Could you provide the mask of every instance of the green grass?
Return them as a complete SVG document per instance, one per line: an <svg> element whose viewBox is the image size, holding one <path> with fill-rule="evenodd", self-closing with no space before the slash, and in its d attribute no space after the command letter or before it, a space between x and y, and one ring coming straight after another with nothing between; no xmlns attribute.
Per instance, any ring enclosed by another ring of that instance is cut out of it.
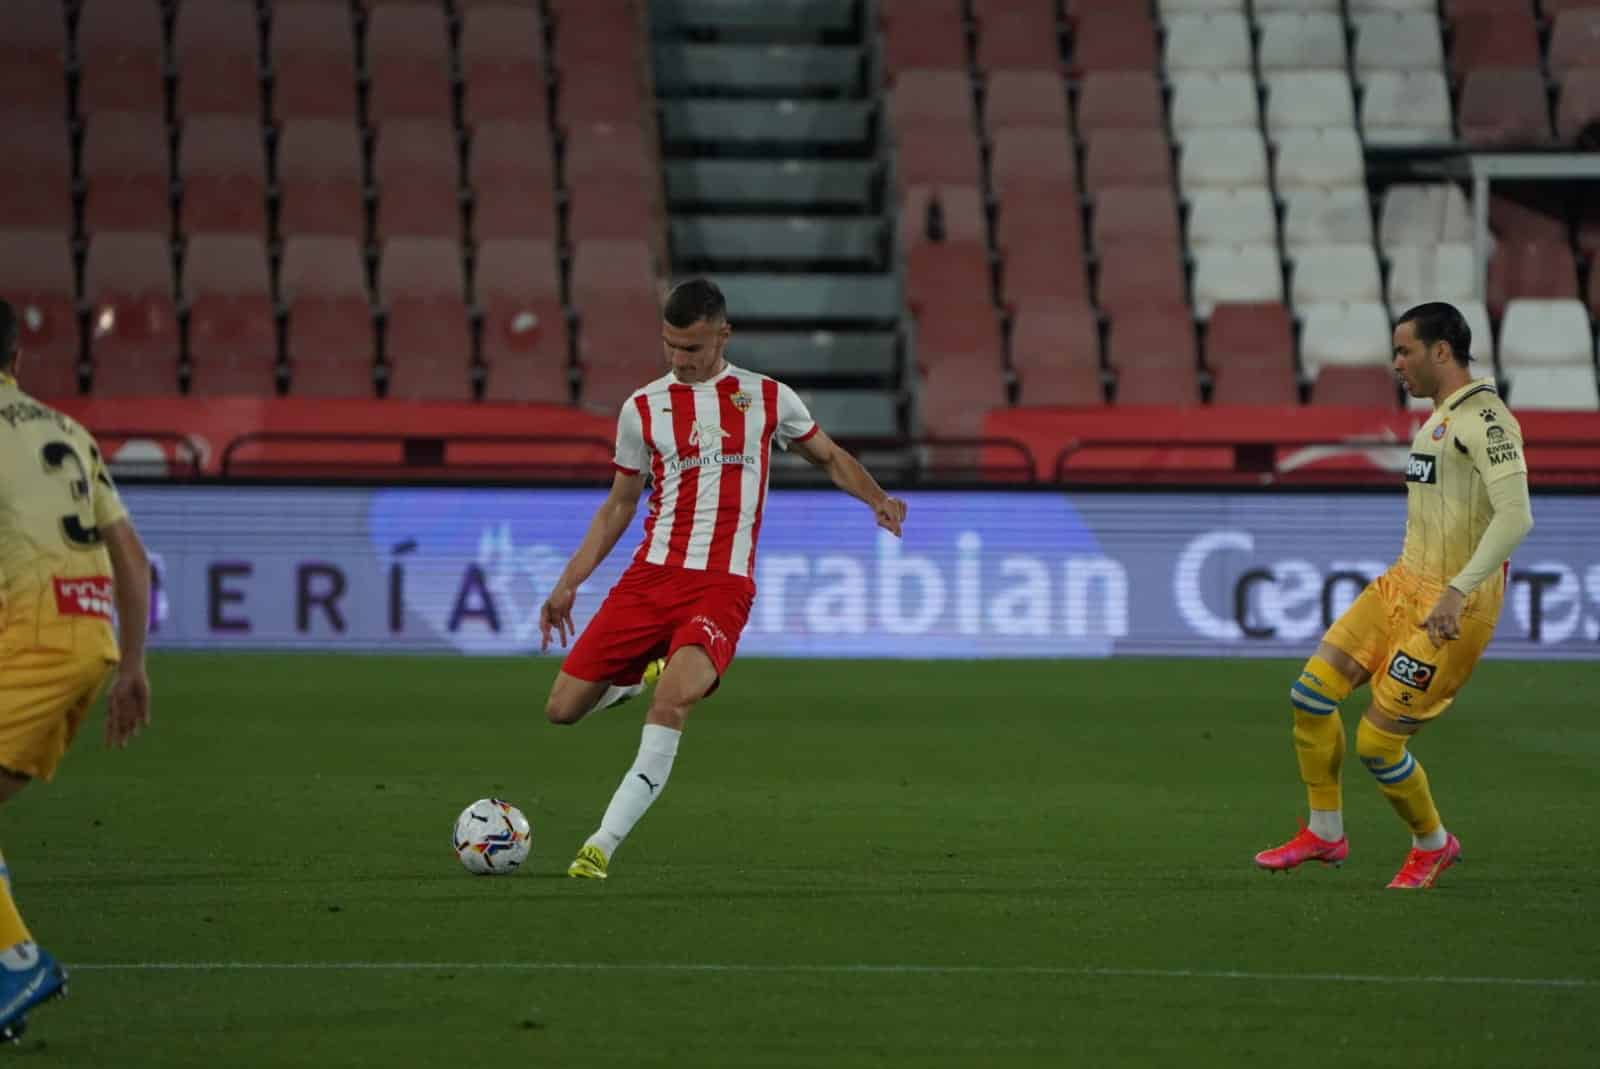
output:
<svg viewBox="0 0 1600 1069"><path fill-rule="evenodd" d="M1252 870L1250 854L1293 833L1303 802L1291 749L1286 691L1297 665L1282 662L852 663L740 661L720 694L693 715L668 791L616 857L605 885L561 876L633 755L642 711L637 703L563 730L540 715L553 661L175 655L155 658L156 723L127 753L104 752L92 721L53 785L32 787L4 810L3 846L34 933L74 969L71 1000L39 1010L15 1060L38 1066L698 1066L1438 1066L1594 1067L1600 1060L1593 1020L1600 1007L1600 848L1591 829L1600 776L1595 664L1486 663L1448 716L1415 745L1467 860L1429 894L1384 892L1409 840L1359 765L1348 771L1349 864L1275 878ZM462 805L489 793L516 801L535 823L534 856L518 875L469 878L448 852L449 826ZM126 963L455 963L477 967L298 970L98 968ZM1571 986L1514 984L1514 979L1571 979Z"/></svg>

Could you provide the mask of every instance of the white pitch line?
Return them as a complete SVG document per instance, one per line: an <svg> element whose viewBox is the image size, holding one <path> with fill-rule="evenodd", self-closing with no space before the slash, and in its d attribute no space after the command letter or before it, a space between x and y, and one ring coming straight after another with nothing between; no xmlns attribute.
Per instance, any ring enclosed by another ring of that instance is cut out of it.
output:
<svg viewBox="0 0 1600 1069"><path fill-rule="evenodd" d="M175 972L227 971L247 972L342 971L622 972L724 974L918 975L1028 976L1070 978L1128 978L1395 985L1418 984L1457 986L1556 988L1579 989L1600 986L1600 979L1580 977L1414 976L1334 973L1280 973L1240 970L1160 969L1150 968L839 963L835 964L527 962L351 962L144 962L71 964L68 969L84 971Z"/></svg>

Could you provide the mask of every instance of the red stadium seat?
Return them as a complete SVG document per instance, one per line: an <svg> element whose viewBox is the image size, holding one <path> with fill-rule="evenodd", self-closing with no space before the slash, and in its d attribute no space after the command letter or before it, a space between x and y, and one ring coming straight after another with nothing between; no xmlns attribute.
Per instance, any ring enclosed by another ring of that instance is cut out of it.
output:
<svg viewBox="0 0 1600 1069"><path fill-rule="evenodd" d="M1004 370L997 357L984 353L957 353L941 358L941 354L928 354L929 362L924 364L918 411L924 434L938 438L971 438L981 435L986 412L1007 403ZM945 452L953 464L966 460L961 450Z"/></svg>
<svg viewBox="0 0 1600 1069"><path fill-rule="evenodd" d="M918 69L902 70L895 77L888 95L888 110L891 125L897 130L922 123L953 124L974 128L976 114L970 81L964 67L959 70L938 70Z"/></svg>
<svg viewBox="0 0 1600 1069"><path fill-rule="evenodd" d="M179 171L182 178L181 222L184 232L228 232L264 235L267 229L265 150L258 120L253 117L205 116L185 121L179 147Z"/></svg>
<svg viewBox="0 0 1600 1069"><path fill-rule="evenodd" d="M387 3L369 12L365 39L366 71L369 77L368 118L376 123L399 118L424 118L448 121L453 118L448 25L443 7L436 3Z"/></svg>
<svg viewBox="0 0 1600 1069"><path fill-rule="evenodd" d="M599 294L654 294L655 278L648 243L635 240L591 240L577 244L574 250L571 283L575 303L580 303L586 298Z"/></svg>
<svg viewBox="0 0 1600 1069"><path fill-rule="evenodd" d="M0 100L5 100L7 111L36 113L62 119L67 113L67 42L65 9L62 0L11 0L0 8Z"/></svg>
<svg viewBox="0 0 1600 1069"><path fill-rule="evenodd" d="M71 192L71 145L69 129L60 117L18 113L0 113L0 139L7 145L7 152L0 155L0 225L19 228L69 230L74 225Z"/></svg>
<svg viewBox="0 0 1600 1069"><path fill-rule="evenodd" d="M1097 316L1085 302L1046 298L1031 298L1015 303L1011 341L1011 364L1019 383L1020 403L1027 404L1098 405L1105 401L1101 380Z"/></svg>
<svg viewBox="0 0 1600 1069"><path fill-rule="evenodd" d="M1473 71L1466 76L1458 110L1458 120L1463 138L1475 146L1532 147L1546 145L1551 139L1544 76L1537 66L1518 70L1487 69Z"/></svg>
<svg viewBox="0 0 1600 1069"><path fill-rule="evenodd" d="M83 115L101 111L166 113L164 74L162 14L160 0L84 0L79 12L76 38L78 59L81 70L78 88L78 109Z"/></svg>
<svg viewBox="0 0 1600 1069"><path fill-rule="evenodd" d="M1138 245L1120 244L1101 250L1096 304L1114 321L1123 315L1142 316L1152 304L1173 307L1186 304L1185 284L1177 245L1163 246L1155 241Z"/></svg>
<svg viewBox="0 0 1600 1069"><path fill-rule="evenodd" d="M640 183L627 179L619 181L592 180L572 189L569 195L568 240L579 241L596 238L609 239L635 238L661 232L661 220L656 201Z"/></svg>
<svg viewBox="0 0 1600 1069"><path fill-rule="evenodd" d="M89 305L94 392L100 396L169 396L177 394L180 338L174 302L170 243L164 233L103 232L92 236L85 264L85 298Z"/></svg>
<svg viewBox="0 0 1600 1069"><path fill-rule="evenodd" d="M568 337L565 316L558 301L492 298L482 308L482 353L485 366L484 397L485 401L565 403L570 400Z"/></svg>
<svg viewBox="0 0 1600 1069"><path fill-rule="evenodd" d="M1321 368L1312 387L1311 404L1328 406L1350 406L1388 408L1398 407L1397 387L1392 372L1384 366L1340 366L1336 365Z"/></svg>
<svg viewBox="0 0 1600 1069"><path fill-rule="evenodd" d="M925 5L912 12L894 12L882 18L883 58L886 71L897 72L915 69L938 70L965 70L967 62L966 39L959 4L946 4L942 6Z"/></svg>
<svg viewBox="0 0 1600 1069"><path fill-rule="evenodd" d="M1181 239L1175 198L1170 190L1152 187L1109 187L1101 190L1095 199L1093 215L1093 239L1096 248L1103 250L1118 243L1156 241L1164 248L1177 246Z"/></svg>
<svg viewBox="0 0 1600 1069"><path fill-rule="evenodd" d="M1163 367L1194 373L1198 366L1194 326L1187 304L1164 301L1153 301L1140 309L1138 315L1128 315L1112 321L1108 343L1107 363L1120 371L1138 367Z"/></svg>
<svg viewBox="0 0 1600 1069"><path fill-rule="evenodd" d="M619 9L595 2L567 8L557 14L555 21L555 66L564 71L592 65L609 65L619 70L637 68L642 59L644 35L641 12L635 9Z"/></svg>
<svg viewBox="0 0 1600 1069"><path fill-rule="evenodd" d="M558 108L563 124L591 124L596 123L643 124L648 106L642 86L637 79L602 66L567 72L561 77L558 90Z"/></svg>
<svg viewBox="0 0 1600 1069"><path fill-rule="evenodd" d="M997 70L991 72L987 84L984 108L985 123L990 132L1009 126L1050 126L1066 129L1070 124L1064 81L1055 73L1033 71Z"/></svg>
<svg viewBox="0 0 1600 1069"><path fill-rule="evenodd" d="M285 243L279 282L281 300L288 306L287 352L290 368L290 393L298 397L369 397L373 396L374 338L360 247L353 239L333 237L290 237Z"/></svg>
<svg viewBox="0 0 1600 1069"><path fill-rule="evenodd" d="M946 242L941 244L925 243L912 248L907 254L904 281L906 302L917 323L918 351L1000 353L998 325L991 298L990 260L987 248L981 243Z"/></svg>
<svg viewBox="0 0 1600 1069"><path fill-rule="evenodd" d="M232 114L256 118L261 112L260 56L261 42L257 12L254 0L210 0L204 3L183 4L177 10L174 27L177 84L176 113L186 118L204 114Z"/></svg>
<svg viewBox="0 0 1600 1069"><path fill-rule="evenodd" d="M1106 71L1136 71L1147 72L1159 69L1160 62L1156 44L1155 29L1145 5L1122 5L1112 7L1087 9L1081 13L1074 23L1071 66L1074 73L1085 74Z"/></svg>
<svg viewBox="0 0 1600 1069"><path fill-rule="evenodd" d="M200 235L189 240L184 259L184 291L189 310L189 394L204 396L229 395L270 396L276 392L277 334L270 289L267 249L261 235Z"/></svg>
<svg viewBox="0 0 1600 1069"><path fill-rule="evenodd" d="M1095 132L1089 140L1084 167L1083 186L1092 197L1100 190L1115 186L1142 186L1168 189L1172 188L1172 164L1171 149L1164 132L1153 130L1102 129Z"/></svg>
<svg viewBox="0 0 1600 1069"><path fill-rule="evenodd" d="M902 190L912 185L944 185L971 186L981 183L981 164L978 141L972 129L963 122L931 123L924 122L896 131L895 173L897 186Z"/></svg>
<svg viewBox="0 0 1600 1069"><path fill-rule="evenodd" d="M1027 7L1007 7L991 4L992 12L986 11L978 17L978 66L984 70L1007 69L1021 69L1060 72L1063 67L1052 5L1040 3Z"/></svg>
<svg viewBox="0 0 1600 1069"><path fill-rule="evenodd" d="M898 241L900 249L907 250L923 242L938 241L984 244L988 239L988 227L985 217L983 195L978 186L954 186L936 187L921 185L908 188L901 199L899 218Z"/></svg>
<svg viewBox="0 0 1600 1069"><path fill-rule="evenodd" d="M1086 136L1097 131L1109 129L1138 129L1164 131L1164 114L1160 86L1154 74L1147 70L1093 72L1084 77L1078 105L1078 123L1080 131Z"/></svg>
<svg viewBox="0 0 1600 1069"><path fill-rule="evenodd" d="M1456 17L1452 22L1451 67L1458 79L1473 71L1489 69L1537 69L1541 60L1536 26L1532 6L1525 4L1503 4L1495 11L1478 11Z"/></svg>
<svg viewBox="0 0 1600 1069"><path fill-rule="evenodd" d="M19 319L22 360L19 372L25 390L44 399L78 394L78 368L81 352L75 302L74 272L69 238L63 232L0 230L0 291L13 306Z"/></svg>
<svg viewBox="0 0 1600 1069"><path fill-rule="evenodd" d="M657 181L658 170L651 145L642 128L628 124L597 123L571 126L567 131L565 151L565 176L569 189L592 178L632 176ZM521 151L542 153L548 160L547 139L534 146L530 133L528 145Z"/></svg>
<svg viewBox="0 0 1600 1069"><path fill-rule="evenodd" d="M1564 143L1570 144L1575 143L1581 130L1588 125L1600 120L1600 68L1589 68L1571 71L1562 83L1557 119L1559 136Z"/></svg>
<svg viewBox="0 0 1600 1069"><path fill-rule="evenodd" d="M1075 154L1067 131L1060 127L1019 127L1004 128L994 132L990 172L996 195L1004 201L1012 190L1021 189L1036 190L1055 189L1068 203L1076 192L1077 175Z"/></svg>
<svg viewBox="0 0 1600 1069"><path fill-rule="evenodd" d="M1193 406L1201 403L1198 379L1193 370L1176 367L1135 365L1119 369L1116 374L1116 405L1121 406L1144 405L1175 406Z"/></svg>
<svg viewBox="0 0 1600 1069"><path fill-rule="evenodd" d="M554 242L549 240L521 240L489 239L481 242L477 251L474 276L474 287L479 304L501 298L532 303L560 300L560 283L558 273L558 258Z"/></svg>
<svg viewBox="0 0 1600 1069"><path fill-rule="evenodd" d="M557 225L554 188L548 180L538 179L531 182L514 179L484 179L475 187L473 197L473 233L478 241L494 238L524 238L553 240L557 235Z"/></svg>
<svg viewBox="0 0 1600 1069"><path fill-rule="evenodd" d="M468 8L464 13L461 41L461 59L465 84L464 113L469 124L494 119L515 119L543 123L548 111L542 20L536 8L500 7Z"/></svg>
<svg viewBox="0 0 1600 1069"><path fill-rule="evenodd" d="M1207 364L1214 371L1227 367L1257 367L1273 364L1292 366L1294 349L1293 322L1287 306L1277 303L1221 303L1216 306L1209 320L1207 334Z"/></svg>
<svg viewBox="0 0 1600 1069"><path fill-rule="evenodd" d="M459 192L459 158L455 130L451 123L435 120L392 120L377 129L373 160L378 195L377 232L385 238L397 235L456 237L461 233L461 206Z"/></svg>
<svg viewBox="0 0 1600 1069"><path fill-rule="evenodd" d="M1509 300L1521 298L1554 299L1577 299L1579 295L1577 280L1577 267L1570 249L1565 242L1558 243L1535 241L1518 242L1502 241L1490 260L1488 274L1488 304L1497 319Z"/></svg>
<svg viewBox="0 0 1600 1069"><path fill-rule="evenodd" d="M357 111L355 45L350 9L346 5L286 0L272 4L269 57L273 73L272 114L280 121L292 118L340 118L354 121Z"/></svg>
<svg viewBox="0 0 1600 1069"><path fill-rule="evenodd" d="M169 225L171 183L167 126L159 114L103 112L89 117L84 136L82 164L87 190L84 205L84 223L86 230L127 230Z"/></svg>
<svg viewBox="0 0 1600 1069"><path fill-rule="evenodd" d="M1491 194L1489 223L1495 240L1517 243L1532 241L1566 244L1569 240L1566 200L1559 193L1549 194L1540 186L1518 189L1516 199L1502 194Z"/></svg>
<svg viewBox="0 0 1600 1069"><path fill-rule="evenodd" d="M477 124L473 129L468 157L470 180L475 187L491 180L514 180L531 184L541 182L547 185L553 183L554 170L548 131L544 126L529 122L493 121ZM567 172L570 185L574 178L574 166L587 178L590 173L583 168L594 165L589 161L573 159L574 151L569 147Z"/></svg>
<svg viewBox="0 0 1600 1069"><path fill-rule="evenodd" d="M362 150L359 132L352 123L327 119L296 119L283 123L277 150L277 170L280 199L279 229L286 235L296 234L362 237L366 231Z"/></svg>
<svg viewBox="0 0 1600 1069"><path fill-rule="evenodd" d="M1546 59L1551 74L1559 80L1574 70L1600 67L1600 6L1587 4L1583 7L1563 10L1555 14Z"/></svg>

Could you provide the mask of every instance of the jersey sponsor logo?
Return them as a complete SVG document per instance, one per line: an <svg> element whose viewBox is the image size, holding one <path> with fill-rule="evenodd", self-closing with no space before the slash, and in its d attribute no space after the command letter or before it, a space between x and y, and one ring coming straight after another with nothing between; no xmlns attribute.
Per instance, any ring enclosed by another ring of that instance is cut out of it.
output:
<svg viewBox="0 0 1600 1069"><path fill-rule="evenodd" d="M110 577L96 576L70 579L56 578L54 584L57 613L61 616L82 616L110 620L113 612L112 581Z"/></svg>
<svg viewBox="0 0 1600 1069"><path fill-rule="evenodd" d="M1399 650L1391 660L1387 670L1389 677L1404 685L1425 693L1436 673L1436 666L1418 660Z"/></svg>
<svg viewBox="0 0 1600 1069"><path fill-rule="evenodd" d="M725 433L720 423L707 421L694 423L690 430L689 439L690 445L698 449L704 448L708 446L720 446Z"/></svg>
<svg viewBox="0 0 1600 1069"><path fill-rule="evenodd" d="M1520 456L1516 441L1508 438L1503 427L1496 425L1488 428L1485 435L1487 446L1486 453L1491 467L1520 460Z"/></svg>
<svg viewBox="0 0 1600 1069"><path fill-rule="evenodd" d="M1437 480L1437 457L1424 454L1412 453L1409 457L1405 471L1405 482L1412 483L1435 484Z"/></svg>
<svg viewBox="0 0 1600 1069"><path fill-rule="evenodd" d="M1433 431L1431 437L1436 441L1442 440L1448 432L1448 421L1444 421L1437 425Z"/></svg>
<svg viewBox="0 0 1600 1069"><path fill-rule="evenodd" d="M1498 425L1494 425L1487 428L1485 434L1486 440L1491 444L1502 441L1506 435L1505 429Z"/></svg>

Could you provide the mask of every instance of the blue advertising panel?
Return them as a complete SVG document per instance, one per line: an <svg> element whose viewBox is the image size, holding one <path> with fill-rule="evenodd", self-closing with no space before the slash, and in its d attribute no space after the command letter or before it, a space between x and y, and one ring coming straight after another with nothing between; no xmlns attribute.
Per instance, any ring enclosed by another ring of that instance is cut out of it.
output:
<svg viewBox="0 0 1600 1069"><path fill-rule="evenodd" d="M771 493L756 564L757 599L739 650L745 655L812 657L1101 657L1122 654L1298 656L1398 552L1404 521L1404 495L1301 494L911 492L903 541L879 531L866 508L838 492L790 490ZM158 573L154 643L166 647L292 648L526 654L538 647L538 609L604 496L601 490L136 486L123 494L152 550ZM1550 496L1535 499L1536 526L1511 563L1512 586L1492 655L1596 657L1600 648L1600 497ZM580 593L575 619L582 627L630 559L641 536L643 508L631 529Z"/></svg>

